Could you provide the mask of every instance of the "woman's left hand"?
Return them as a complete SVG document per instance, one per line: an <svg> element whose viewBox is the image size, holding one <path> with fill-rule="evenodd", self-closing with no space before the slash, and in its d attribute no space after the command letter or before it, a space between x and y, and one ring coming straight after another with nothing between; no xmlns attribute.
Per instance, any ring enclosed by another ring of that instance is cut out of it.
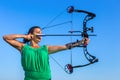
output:
<svg viewBox="0 0 120 80"><path fill-rule="evenodd" d="M88 45L90 41L89 38L85 37L85 39L84 37L82 41L84 42L82 42L84 46L87 46Z"/></svg>

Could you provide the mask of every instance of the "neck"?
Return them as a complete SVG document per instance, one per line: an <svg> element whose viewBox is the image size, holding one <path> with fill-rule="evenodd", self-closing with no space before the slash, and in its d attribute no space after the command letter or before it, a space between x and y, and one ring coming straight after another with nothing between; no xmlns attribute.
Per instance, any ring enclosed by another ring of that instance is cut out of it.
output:
<svg viewBox="0 0 120 80"><path fill-rule="evenodd" d="M36 43L33 41L31 41L30 46L32 46L34 48L39 48L40 47L38 43Z"/></svg>

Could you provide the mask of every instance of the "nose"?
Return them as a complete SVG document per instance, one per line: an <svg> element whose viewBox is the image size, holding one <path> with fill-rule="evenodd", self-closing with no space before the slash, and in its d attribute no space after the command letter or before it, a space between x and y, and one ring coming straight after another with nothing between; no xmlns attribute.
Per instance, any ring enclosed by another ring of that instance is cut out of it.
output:
<svg viewBox="0 0 120 80"><path fill-rule="evenodd" d="M42 35L38 34L35 36L40 39L41 39Z"/></svg>

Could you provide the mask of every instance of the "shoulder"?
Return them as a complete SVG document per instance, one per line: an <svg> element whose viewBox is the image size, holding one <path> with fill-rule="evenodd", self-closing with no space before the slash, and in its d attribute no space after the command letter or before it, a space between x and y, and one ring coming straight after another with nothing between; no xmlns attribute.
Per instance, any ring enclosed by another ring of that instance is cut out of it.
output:
<svg viewBox="0 0 120 80"><path fill-rule="evenodd" d="M40 48L48 50L48 46L46 45L42 45Z"/></svg>
<svg viewBox="0 0 120 80"><path fill-rule="evenodd" d="M22 46L20 52L24 51L24 50L28 49L29 45L25 44L22 44Z"/></svg>

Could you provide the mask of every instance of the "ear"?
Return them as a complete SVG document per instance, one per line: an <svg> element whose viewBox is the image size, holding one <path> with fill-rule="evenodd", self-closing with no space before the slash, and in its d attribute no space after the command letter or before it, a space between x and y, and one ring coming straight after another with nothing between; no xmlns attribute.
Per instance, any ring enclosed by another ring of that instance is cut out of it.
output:
<svg viewBox="0 0 120 80"><path fill-rule="evenodd" d="M34 37L34 34L30 33L27 35L30 35L31 39Z"/></svg>

